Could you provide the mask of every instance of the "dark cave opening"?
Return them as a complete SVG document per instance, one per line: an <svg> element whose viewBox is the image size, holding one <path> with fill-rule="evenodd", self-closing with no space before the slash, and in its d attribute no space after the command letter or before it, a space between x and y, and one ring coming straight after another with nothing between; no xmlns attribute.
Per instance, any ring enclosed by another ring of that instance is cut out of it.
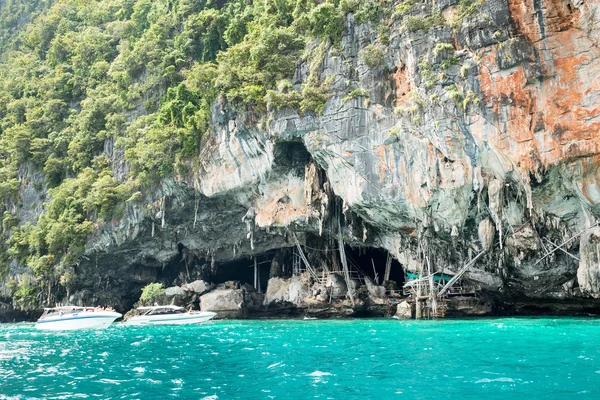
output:
<svg viewBox="0 0 600 400"><path fill-rule="evenodd" d="M182 251L184 248L183 244L178 243L177 247L178 251L177 255L167 263L165 263L162 267L158 269L157 277L158 281L162 282L165 287L178 284L177 280L180 275L180 271L185 271L185 261L183 257Z"/></svg>
<svg viewBox="0 0 600 400"><path fill-rule="evenodd" d="M215 272L210 276L210 281L215 284L220 284L229 281L239 281L241 285L246 283L254 287L254 257L249 257L215 264ZM261 291L266 292L273 255L272 253L263 253L256 256L256 262Z"/></svg>
<svg viewBox="0 0 600 400"><path fill-rule="evenodd" d="M349 265L357 266L365 275L375 279L376 273L378 278L378 284L382 285L385 272L388 253L386 250L372 247L352 247L346 244L345 250ZM405 279L404 271L401 265L396 259L392 258L389 277L391 281L395 281L399 285L403 284Z"/></svg>
<svg viewBox="0 0 600 400"><path fill-rule="evenodd" d="M284 248L268 251L251 256L227 261L217 261L213 262L208 258L200 257L192 250L188 249L180 242L177 246L177 255L161 267L157 265L155 280L162 283L164 287L178 286L198 280L203 280L217 285L230 281L238 281L241 285L248 284L255 287L254 266L254 258L256 258L259 286L262 292L266 291L274 260L277 267L275 276L286 277L291 276L291 248Z"/></svg>
<svg viewBox="0 0 600 400"><path fill-rule="evenodd" d="M304 170L304 167L311 161L312 157L306 148L303 142L299 141L291 141L289 142L285 142L277 143L274 148L274 164L279 167L284 167L288 169Z"/></svg>

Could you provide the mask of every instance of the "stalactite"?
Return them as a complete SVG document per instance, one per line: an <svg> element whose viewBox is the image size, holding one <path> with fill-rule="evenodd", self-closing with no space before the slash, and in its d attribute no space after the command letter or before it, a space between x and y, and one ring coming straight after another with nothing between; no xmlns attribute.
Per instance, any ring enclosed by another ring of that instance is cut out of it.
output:
<svg viewBox="0 0 600 400"><path fill-rule="evenodd" d="M504 201L502 193L503 193L503 181L498 179L494 179L489 182L488 189L488 196L490 213L496 225L496 229L498 230L499 234L500 249L504 248L503 247L503 240L502 217L503 203Z"/></svg>
<svg viewBox="0 0 600 400"><path fill-rule="evenodd" d="M199 205L199 201L197 197L197 191L198 190L194 189L194 198L195 204L194 209L195 207L194 214L193 229L195 229L196 228L198 211Z"/></svg>

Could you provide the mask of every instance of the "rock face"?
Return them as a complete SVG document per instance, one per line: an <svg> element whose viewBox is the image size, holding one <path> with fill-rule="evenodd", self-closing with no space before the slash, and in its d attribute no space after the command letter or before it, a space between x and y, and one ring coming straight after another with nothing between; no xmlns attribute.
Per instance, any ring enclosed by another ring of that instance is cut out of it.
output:
<svg viewBox="0 0 600 400"><path fill-rule="evenodd" d="M189 293L182 288L177 286L173 286L175 287L170 287L165 289L164 293L166 298L171 304L180 306L184 305L186 300L189 296Z"/></svg>
<svg viewBox="0 0 600 400"><path fill-rule="evenodd" d="M426 29L409 29L399 18L391 18L380 28L371 23L356 24L351 13L346 16L344 34L338 47L329 46L317 69L321 77L333 76L332 95L321 114L302 113L294 109L270 110L262 124L250 110L235 110L225 103L215 104L212 117L214 128L189 175L168 179L140 204L127 204L125 216L102 228L88 244L86 258L80 261L74 287L95 291L106 285L123 304L131 304L142 286L154 280L205 279L228 262L302 244L315 237L323 243L336 240L338 222L348 245L386 249L408 272L422 269L426 257L435 270L458 271L482 249L487 253L464 275L496 295L496 301L538 301L553 292L584 303L600 295L596 229L566 244L562 249L580 257L580 264L563 251L554 251L554 246L592 226L600 211L600 81L594 78L600 73L600 3L596 0L563 1L553 0L487 0L464 18ZM297 279L270 278L264 303L281 301L301 304L305 295ZM240 311L243 297L238 289L213 291L200 297L203 309ZM359 52L369 43L383 53L383 63L367 66ZM456 18L461 8L457 0L447 0L436 5L447 19ZM326 284L336 297L348 292L341 276L329 274ZM307 81L311 67L300 59L294 79L297 88ZM431 9L418 4L408 13L415 18L425 18ZM279 276L287 265L278 260L272 274ZM202 284L189 290L201 295ZM368 292L378 296L380 289L371 287ZM357 88L361 96L349 96Z"/></svg>
<svg viewBox="0 0 600 400"><path fill-rule="evenodd" d="M294 276L290 279L274 278L270 278L264 300L264 304L267 305L280 302L289 302L296 306L301 307L305 306L305 300L309 295L308 289L306 284L299 276Z"/></svg>
<svg viewBox="0 0 600 400"><path fill-rule="evenodd" d="M330 273L327 278L326 287L329 294L333 297L338 297L346 295L348 291L348 288L346 282L342 276L336 273Z"/></svg>
<svg viewBox="0 0 600 400"><path fill-rule="evenodd" d="M581 291L589 294L596 298L600 297L600 228L596 228L581 236L580 243L580 261L577 273L577 278Z"/></svg>
<svg viewBox="0 0 600 400"><path fill-rule="evenodd" d="M217 312L218 317L239 317L243 315L244 309L244 299L241 289L219 289L208 293L200 297L201 311L210 311Z"/></svg>
<svg viewBox="0 0 600 400"><path fill-rule="evenodd" d="M214 285L206 283L206 282L201 280L197 280L195 281L184 285L183 288L185 291L192 292L196 294L201 295L207 292L212 289Z"/></svg>
<svg viewBox="0 0 600 400"><path fill-rule="evenodd" d="M374 302L378 303L382 303L385 298L386 291L385 287L377 285L373 280L373 279L367 276L365 279L365 285L368 291L370 299Z"/></svg>
<svg viewBox="0 0 600 400"><path fill-rule="evenodd" d="M397 305L397 310L395 316L396 318L401 319L411 319L412 317L412 306L407 301L403 301Z"/></svg>

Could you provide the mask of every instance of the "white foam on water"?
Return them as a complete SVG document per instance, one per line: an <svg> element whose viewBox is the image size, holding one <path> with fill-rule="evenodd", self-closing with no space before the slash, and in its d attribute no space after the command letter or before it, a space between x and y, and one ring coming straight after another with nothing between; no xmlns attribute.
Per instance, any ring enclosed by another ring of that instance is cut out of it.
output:
<svg viewBox="0 0 600 400"><path fill-rule="evenodd" d="M132 369L134 370L132 371L138 372L136 373L144 374L145 372L145 368L141 367L136 367Z"/></svg>
<svg viewBox="0 0 600 400"><path fill-rule="evenodd" d="M308 374L308 376L315 377L327 376L331 376L334 374L327 372L325 372L317 370L318 371L311 372L313 373Z"/></svg>
<svg viewBox="0 0 600 400"><path fill-rule="evenodd" d="M120 385L122 381L109 379L105 378L103 378L99 380L99 382L104 383L112 384L116 385Z"/></svg>
<svg viewBox="0 0 600 400"><path fill-rule="evenodd" d="M486 379L488 378L481 379L475 382L477 384L482 383L501 382L508 382L512 383L516 382L511 378L503 377L502 378L490 379Z"/></svg>

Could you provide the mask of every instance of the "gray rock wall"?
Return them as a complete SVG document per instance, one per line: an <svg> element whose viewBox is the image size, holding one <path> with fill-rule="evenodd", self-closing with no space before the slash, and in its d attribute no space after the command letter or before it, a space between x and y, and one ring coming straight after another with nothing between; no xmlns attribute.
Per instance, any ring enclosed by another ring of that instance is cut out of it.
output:
<svg viewBox="0 0 600 400"><path fill-rule="evenodd" d="M385 248L406 270L419 272L427 255L435 270L457 271L483 249L487 253L467 271L466 277L505 301L563 296L584 301L600 293L592 233L566 243L559 252L554 246L596 224L600 200L600 108L600 88L594 78L600 72L598 38L600 7L596 0L569 2L546 0L537 12L530 1L487 0L471 15L457 22L458 4L453 0L437 3L448 23L412 32L400 18L384 20L381 27L371 23L356 25L351 14L346 17L346 29L339 47L329 46L319 70L321 78L333 76L332 94L321 115L286 108L260 116L219 102L213 109L214 134L205 141L198 165L191 165L191 174L167 180L145 199L127 206L126 216L99 229L77 268L77 288L112 290L115 296L133 301L141 286L156 279L165 279L172 268L189 282L224 262L296 245L293 233L302 245L310 237L320 237L323 243L336 240L338 222L349 245ZM384 55L380 66L367 67L359 52L370 44ZM300 291L280 293L272 278L265 298L298 301ZM297 88L307 79L308 61L299 61L294 79ZM128 172L117 149L109 148L121 177ZM418 4L409 12L411 16L426 17L431 7ZM361 89L366 95L348 98L354 89ZM382 27L389 35L389 42L380 35Z"/></svg>

